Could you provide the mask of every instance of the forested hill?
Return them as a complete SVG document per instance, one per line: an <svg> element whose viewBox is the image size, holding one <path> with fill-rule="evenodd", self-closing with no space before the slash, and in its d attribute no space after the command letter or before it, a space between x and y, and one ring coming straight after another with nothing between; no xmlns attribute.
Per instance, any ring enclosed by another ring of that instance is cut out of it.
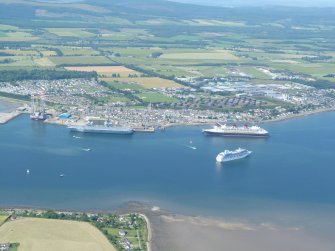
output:
<svg viewBox="0 0 335 251"><path fill-rule="evenodd" d="M175 19L193 19L197 18L214 19L220 19L226 21L244 21L253 24L258 24L261 22L270 22L278 20L286 20L294 24L302 24L307 21L310 23L312 19L319 23L330 24L335 23L334 17L335 15L335 8L306 8L284 7L248 7L228 8L220 7L202 6L172 2L163 0L115 0L111 1L101 0L87 0L77 3L62 3L15 0L12 1L0 0L0 20L3 22L10 22L23 25L26 21L34 18L37 11L47 11L55 14L55 16L62 14L62 19L80 20L84 14L86 19L92 19L106 15L120 16L131 21L135 21L147 19L150 17L160 18L159 17Z"/></svg>

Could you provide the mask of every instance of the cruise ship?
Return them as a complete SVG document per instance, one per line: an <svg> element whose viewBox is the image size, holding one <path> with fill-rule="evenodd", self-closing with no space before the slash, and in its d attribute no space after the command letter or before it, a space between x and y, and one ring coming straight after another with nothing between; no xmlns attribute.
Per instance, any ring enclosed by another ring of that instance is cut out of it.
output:
<svg viewBox="0 0 335 251"><path fill-rule="evenodd" d="M239 148L233 151L225 150L225 151L218 154L216 158L216 161L219 162L226 162L230 161L244 158L248 156L253 152L245 149Z"/></svg>
<svg viewBox="0 0 335 251"><path fill-rule="evenodd" d="M126 127L118 126L114 126L110 125L107 123L103 124L105 125L95 125L89 124L82 126L71 126L67 127L72 131L74 132L89 133L95 133L114 134L131 134L134 132L133 129Z"/></svg>
<svg viewBox="0 0 335 251"><path fill-rule="evenodd" d="M249 127L248 125L240 126L233 125L231 126L218 124L213 127L213 128L209 129L205 129L201 131L207 135L232 136L239 137L268 137L269 135L268 131L260 127L255 125Z"/></svg>

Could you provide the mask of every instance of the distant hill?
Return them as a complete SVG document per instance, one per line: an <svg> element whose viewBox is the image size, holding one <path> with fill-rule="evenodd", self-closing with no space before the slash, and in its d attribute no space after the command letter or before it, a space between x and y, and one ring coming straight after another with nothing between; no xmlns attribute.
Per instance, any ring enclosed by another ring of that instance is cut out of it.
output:
<svg viewBox="0 0 335 251"><path fill-rule="evenodd" d="M272 1L266 0L172 0L178 2L195 4L213 6L233 7L252 6L278 6L311 7L335 7L335 1L331 0L317 0L319 1L311 0L297 0L293 1L287 0L270 0Z"/></svg>

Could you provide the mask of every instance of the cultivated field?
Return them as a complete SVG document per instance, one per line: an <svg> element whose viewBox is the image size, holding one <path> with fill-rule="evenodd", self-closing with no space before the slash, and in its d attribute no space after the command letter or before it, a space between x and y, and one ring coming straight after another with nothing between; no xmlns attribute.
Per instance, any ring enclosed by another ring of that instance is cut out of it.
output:
<svg viewBox="0 0 335 251"><path fill-rule="evenodd" d="M214 52L210 52L190 53L174 53L164 54L160 57L162 58L169 59L185 59L190 60L211 59L216 60L214 59L227 60L238 60L240 59L228 51L220 50L220 51Z"/></svg>
<svg viewBox="0 0 335 251"><path fill-rule="evenodd" d="M85 29L75 28L48 28L47 31L54 34L58 36L65 37L89 37L93 36L93 34L84 30Z"/></svg>
<svg viewBox="0 0 335 251"><path fill-rule="evenodd" d="M103 56L58 56L56 57L50 57L49 59L54 63L57 65L87 65L106 64L111 64L112 62L107 58Z"/></svg>
<svg viewBox="0 0 335 251"><path fill-rule="evenodd" d="M120 78L116 80L127 82L130 83L134 83L138 84L143 87L148 89L155 88L179 88L183 86L171 80L164 79L156 77L139 77L137 78Z"/></svg>
<svg viewBox="0 0 335 251"><path fill-rule="evenodd" d="M74 66L69 67L65 67L65 69L75 71L80 71L89 72L94 71L98 73L100 75L105 75L120 74L121 77L128 77L130 73L131 74L141 74L131 69L127 68L123 66Z"/></svg>
<svg viewBox="0 0 335 251"><path fill-rule="evenodd" d="M35 59L34 62L38 65L44 67L54 67L55 65L52 61L47 58L43 57L44 58Z"/></svg>
<svg viewBox="0 0 335 251"><path fill-rule="evenodd" d="M172 97L170 97L166 95L161 93L151 92L147 91L149 92L144 92L137 94L135 94L136 96L145 102L150 103L172 103L177 101L177 99Z"/></svg>
<svg viewBox="0 0 335 251"><path fill-rule="evenodd" d="M6 220L8 216L6 215L0 215L0 227L2 223Z"/></svg>
<svg viewBox="0 0 335 251"><path fill-rule="evenodd" d="M0 227L0 243L9 242L16 243L20 243L19 251L23 251L86 251L114 251L115 249L100 231L88 223L62 220L55 220L32 218L26 218L6 223Z"/></svg>

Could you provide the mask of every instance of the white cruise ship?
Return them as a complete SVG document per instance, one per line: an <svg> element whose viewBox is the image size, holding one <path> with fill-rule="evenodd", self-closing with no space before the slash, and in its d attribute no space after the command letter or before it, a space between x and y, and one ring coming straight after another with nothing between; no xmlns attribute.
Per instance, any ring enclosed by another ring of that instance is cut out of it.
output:
<svg viewBox="0 0 335 251"><path fill-rule="evenodd" d="M248 156L253 152L245 149L239 148L233 151L225 150L225 151L218 154L216 158L216 161L219 162L226 162L239 159L244 158Z"/></svg>
<svg viewBox="0 0 335 251"><path fill-rule="evenodd" d="M213 127L213 128L209 129L205 129L201 131L207 135L232 136L239 137L268 137L269 135L268 131L260 127L255 125L249 127L248 125L240 126L233 125L231 126L218 124Z"/></svg>

